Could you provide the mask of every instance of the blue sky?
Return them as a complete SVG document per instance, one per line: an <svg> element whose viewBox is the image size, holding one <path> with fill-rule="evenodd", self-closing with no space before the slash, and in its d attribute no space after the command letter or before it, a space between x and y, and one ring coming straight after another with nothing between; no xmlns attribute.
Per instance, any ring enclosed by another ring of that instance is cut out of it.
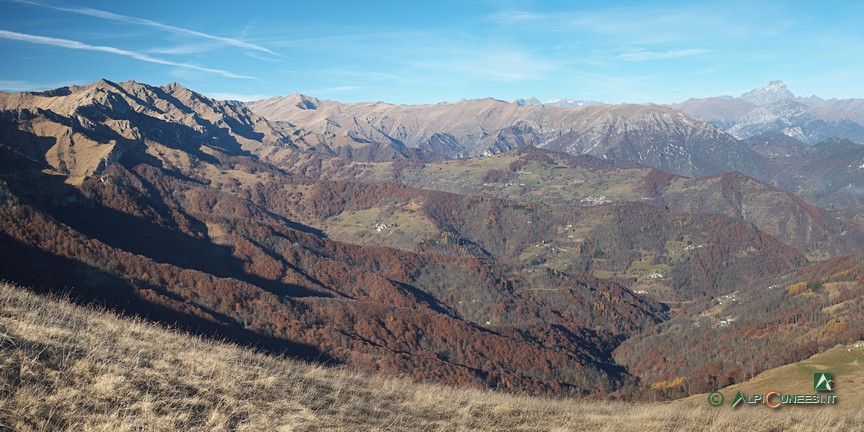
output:
<svg viewBox="0 0 864 432"><path fill-rule="evenodd" d="M737 95L775 79L783 79L796 94L839 98L864 97L864 2L723 1L643 2L553 1L315 2L145 2L0 0L0 89L7 91L37 90L90 82L103 78L117 81L134 80L159 86L174 81L212 97L248 100L299 92L322 98L351 102L379 100L396 103L432 103L484 97L511 99L520 97L593 99L611 103L678 102L694 96Z"/></svg>

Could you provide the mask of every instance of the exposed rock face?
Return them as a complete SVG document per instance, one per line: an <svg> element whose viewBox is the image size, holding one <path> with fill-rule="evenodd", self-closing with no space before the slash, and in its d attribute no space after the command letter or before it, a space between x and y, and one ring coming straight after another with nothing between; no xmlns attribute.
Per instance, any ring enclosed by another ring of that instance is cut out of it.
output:
<svg viewBox="0 0 864 432"><path fill-rule="evenodd" d="M153 87L132 82L116 83L103 80L85 86L67 87L48 92L7 94L0 93L3 127L3 143L26 153L43 153L45 162L57 173L68 175L71 182L80 182L85 177L99 173L118 160L129 148L152 142L190 152L215 141L233 154L254 153L266 158L281 150L297 148L288 137L288 131L253 114L244 107L206 98L175 83L162 87Z"/></svg>
<svg viewBox="0 0 864 432"><path fill-rule="evenodd" d="M750 173L759 157L714 126L664 107L631 105L588 107L569 109L538 105L518 105L492 99L473 100L446 104L409 106L380 103L346 104L330 101L322 101L297 94L249 103L250 109L267 118L286 122L302 131L303 137L316 136L324 142L335 142L340 139L366 143L375 142L389 142L443 153L451 157L490 155L529 145L577 154L589 154L601 157L637 161L683 175L705 175L736 169Z"/></svg>
<svg viewBox="0 0 864 432"><path fill-rule="evenodd" d="M736 170L754 174L762 158L714 126L692 119L675 110L633 105L593 109L577 130L571 130L548 144L545 148L575 154L588 154L607 159L636 161L665 171L688 176L697 176Z"/></svg>
<svg viewBox="0 0 864 432"><path fill-rule="evenodd" d="M805 98L797 97L791 92L782 81L773 81L764 87L752 90L738 98L725 97L717 98L693 99L672 106L696 118L711 122L739 139L747 139L765 132L778 132L811 146L834 136L864 144L864 103L861 99L825 100L815 96Z"/></svg>
<svg viewBox="0 0 864 432"><path fill-rule="evenodd" d="M740 139L746 139L765 132L776 131L804 143L812 145L834 136L843 136L858 142L864 142L864 126L850 119L864 119L864 117L850 112L844 116L822 110L812 108L800 102L790 99L783 99L754 109L739 119L736 124L728 129L729 133Z"/></svg>
<svg viewBox="0 0 864 432"><path fill-rule="evenodd" d="M796 96L789 91L784 81L776 80L763 87L755 89L741 95L741 99L754 105L764 105L788 99L794 99Z"/></svg>

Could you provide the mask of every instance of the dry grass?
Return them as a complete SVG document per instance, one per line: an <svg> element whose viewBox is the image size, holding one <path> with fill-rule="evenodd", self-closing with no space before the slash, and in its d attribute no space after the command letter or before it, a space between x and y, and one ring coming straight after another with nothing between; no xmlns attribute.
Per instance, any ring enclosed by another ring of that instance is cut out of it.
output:
<svg viewBox="0 0 864 432"><path fill-rule="evenodd" d="M229 344L213 342L144 322L37 296L20 288L0 283L0 430L110 430L115 431L148 430L448 430L550 430L669 431L750 429L755 430L849 430L863 427L864 417L859 411L791 409L781 413L756 409L732 411L726 408L690 407L679 404L634 404L521 398L488 391L452 389L362 375L347 370L315 366L269 356Z"/></svg>

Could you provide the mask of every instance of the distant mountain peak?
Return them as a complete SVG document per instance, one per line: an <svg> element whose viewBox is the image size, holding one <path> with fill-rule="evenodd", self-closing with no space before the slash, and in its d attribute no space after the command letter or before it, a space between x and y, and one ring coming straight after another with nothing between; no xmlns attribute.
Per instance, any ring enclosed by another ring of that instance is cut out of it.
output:
<svg viewBox="0 0 864 432"><path fill-rule="evenodd" d="M596 101L588 100L577 100L570 98L554 98L546 101L542 105L549 106L567 108L577 108L593 106L601 106L605 103Z"/></svg>
<svg viewBox="0 0 864 432"><path fill-rule="evenodd" d="M767 85L750 91L741 95L741 99L756 105L764 105L786 99L794 99L795 95L789 90L784 82L780 80L773 80Z"/></svg>
<svg viewBox="0 0 864 432"><path fill-rule="evenodd" d="M511 100L509 102L518 106L529 106L542 105L543 103L535 97L530 97L528 98L523 98Z"/></svg>

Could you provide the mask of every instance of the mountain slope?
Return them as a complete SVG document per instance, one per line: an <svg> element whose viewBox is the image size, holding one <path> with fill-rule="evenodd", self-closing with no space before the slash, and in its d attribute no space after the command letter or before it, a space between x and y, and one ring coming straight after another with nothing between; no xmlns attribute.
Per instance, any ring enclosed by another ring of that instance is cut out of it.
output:
<svg viewBox="0 0 864 432"><path fill-rule="evenodd" d="M236 105L206 98L175 83L162 87L151 87L130 81L119 84L102 80L85 86L64 88L42 93L0 93L0 104L3 138L5 144L34 157L44 156L44 160L55 173L69 176L72 181L80 182L83 177L97 174L116 161L128 150L152 142L170 149L200 154L199 146L218 146L220 150L232 155L255 154L265 157L271 153L286 149L297 149L288 136L288 132Z"/></svg>
<svg viewBox="0 0 864 432"><path fill-rule="evenodd" d="M158 430L298 430L415 429L438 430L546 430L554 428L629 431L668 427L687 429L708 425L725 430L744 423L752 428L783 427L789 430L832 430L860 425L860 415L852 411L832 411L830 426L824 426L825 417L792 411L771 419L754 411L718 411L702 406L686 410L690 414L682 417L680 407L660 403L580 402L509 396L496 392L423 385L361 374L350 370L316 366L264 354L230 344L203 339L152 324L33 295L24 289L1 283L0 292L0 428L15 430L126 430L130 426Z"/></svg>
<svg viewBox="0 0 864 432"><path fill-rule="evenodd" d="M284 122L303 131L302 136L311 135L334 141L350 139L362 143L389 142L433 151L453 157L460 157L495 154L524 146L532 146L578 154L590 154L598 157L642 162L664 170L690 176L710 174L736 169L746 172L755 170L761 157L715 127L664 107L631 105L591 107L568 109L538 105L522 106L492 99L487 99L432 105L393 105L382 103L343 104L295 94L246 104L252 111L271 120Z"/></svg>
<svg viewBox="0 0 864 432"><path fill-rule="evenodd" d="M132 83L116 87L101 83L52 96L45 108L18 108L2 111L33 114L4 126L8 139L0 143L3 199L0 209L2 276L38 286L74 286L78 296L152 318L199 328L278 351L288 350L298 356L326 359L368 370L451 384L472 384L523 392L578 395L617 389L629 381L626 371L609 362L611 349L625 336L663 318L663 308L654 301L637 296L619 284L580 274L532 274L513 270L489 259L450 256L447 241L431 252L410 252L378 246L358 246L330 240L325 233L291 219L292 213L325 216L340 204L398 195L415 200L426 199L415 190L390 186L360 189L311 184L261 161L260 155L284 142L244 141L234 133L236 128L209 130L223 118L205 122L197 101L207 108L220 104L192 93L184 96L191 106L179 102L184 90L174 88L169 109L131 104L124 94L135 88L138 95L158 93L161 89ZM128 142L108 144L116 155L90 171L62 171L60 162L74 160L72 154L62 153L54 166L40 151L48 153L55 147L33 148L29 143L64 137L62 130L31 128L44 118L98 125L92 130L75 125L73 130L115 136L117 119L130 118ZM551 290L540 295L520 288L540 283ZM319 197L311 202L293 201L311 188ZM471 198L453 196L443 201L458 207ZM495 202L491 210L514 207L515 203ZM43 96L21 95L25 102ZM233 111L241 119L255 119Z"/></svg>
<svg viewBox="0 0 864 432"><path fill-rule="evenodd" d="M698 119L711 122L739 139L748 139L765 132L778 132L804 143L811 145L833 137L849 139L859 143L864 143L864 119L861 100L855 99L839 100L833 99L828 101L814 96L806 98L796 97L782 81L773 81L766 86L752 90L736 98L729 97L693 99L672 106Z"/></svg>
<svg viewBox="0 0 864 432"><path fill-rule="evenodd" d="M392 162L357 161L338 156L346 147L318 148L307 143L328 134L265 120L240 107L207 99L179 86L153 87L138 83L102 83L41 94L3 95L0 145L0 277L48 289L67 286L80 301L94 301L120 310L294 356L346 365L366 371L452 385L484 386L516 393L581 396L627 393L676 369L648 370L633 364L621 341L640 347L644 336L675 314L691 317L687 304L703 305L714 297L793 273L808 262L802 250L836 254L848 247L833 216L739 173L692 180L635 164L528 149L482 158L428 163L401 142L363 142L362 134L343 138L363 145L347 147L372 159L394 157ZM472 101L490 116L465 121L465 131L500 120L499 115L575 116L602 140L617 137L612 148L663 149L663 134L699 141L706 136L732 138L669 109L631 106L530 111L494 100ZM759 203L801 214L773 224L774 213L753 209ZM312 111L326 102L297 98L298 110ZM648 137L659 128L665 132L646 142L630 137L644 126ZM510 129L508 137L525 136L525 129ZM474 191L498 191L499 196L479 196ZM374 110L404 109L375 103ZM425 185L439 184L441 190L420 190Z"/></svg>
<svg viewBox="0 0 864 432"><path fill-rule="evenodd" d="M864 277L864 255L858 253L810 265L785 276L742 286L737 291L683 306L687 312L656 327L653 332L625 341L615 352L616 359L637 375L657 393L670 397L706 392L750 379L765 370L800 361L840 344L849 344L864 339Z"/></svg>
<svg viewBox="0 0 864 432"><path fill-rule="evenodd" d="M36 175L7 169L9 195L0 211L0 222L5 236L1 253L4 257L3 277L51 287L60 279L76 287L80 296L160 319L184 322L276 350L287 349L299 356L329 359L384 373L410 373L415 379L457 384L471 383L531 392L591 392L606 376L609 390L621 385L621 371L610 365L601 366L616 337L655 319L660 309L614 284L568 277L547 282L571 301L556 309L541 298L518 295L503 280L519 280L479 261L353 246L334 242L246 202L163 174L147 165L138 165L129 170L117 164L102 173L112 181L85 180L83 194L50 183ZM531 327L535 319L554 312L563 331L554 348L533 341L560 333L553 327ZM602 301L594 289L613 295L616 303L593 315L579 315L582 305ZM555 369L549 373L528 372L535 358L546 358ZM456 292L445 290L453 279L466 282L471 290ZM459 307L455 299L482 300L481 304ZM41 191L26 192L23 185L43 184ZM136 213L160 223L139 223ZM629 311L614 318L623 303ZM448 342L452 336L464 342L458 346ZM478 325L493 321L495 329ZM46 275L38 269L49 267L53 271ZM590 323L591 330L575 322ZM596 324L605 320L611 327Z"/></svg>
<svg viewBox="0 0 864 432"><path fill-rule="evenodd" d="M453 160L437 163L354 163L325 167L314 175L329 178L370 182L397 181L412 187L464 194L491 196L518 201L527 201L565 207L606 205L611 202L644 201L680 212L695 214L721 214L754 224L760 230L790 244L814 259L843 255L858 250L864 238L864 228L845 212L832 212L813 206L792 194L739 173L733 173L694 179L677 176L636 164L601 160L587 155L574 156L537 149L527 148L482 158ZM305 161L298 161L291 169L313 174L303 168ZM801 158L811 150L799 144ZM771 156L764 145L750 144ZM786 158L782 163L793 163L795 158ZM788 154L786 147L780 146L778 151ZM838 154L838 158L845 160L845 156ZM785 170L776 173L779 177Z"/></svg>
<svg viewBox="0 0 864 432"><path fill-rule="evenodd" d="M581 123L585 126L569 130L542 148L574 154L588 154L606 159L634 161L669 172L687 176L698 176L734 170L750 173L756 172L762 157L712 125L694 120L677 111L657 107L635 106L617 106L593 109Z"/></svg>
<svg viewBox="0 0 864 432"><path fill-rule="evenodd" d="M783 99L766 105L755 108L738 119L734 126L728 128L727 132L740 139L746 139L764 132L776 131L800 141L811 145L835 136L847 138L860 143L864 141L864 116L854 112L832 111L811 108L804 104L791 99Z"/></svg>
<svg viewBox="0 0 864 432"><path fill-rule="evenodd" d="M864 207L864 146L847 140L832 138L805 149L794 146L783 145L777 149L786 157L775 157L774 170L765 174L766 180L787 190L793 191L799 196L815 204L828 208L848 209L859 211ZM857 218L853 212L846 215L850 219Z"/></svg>

